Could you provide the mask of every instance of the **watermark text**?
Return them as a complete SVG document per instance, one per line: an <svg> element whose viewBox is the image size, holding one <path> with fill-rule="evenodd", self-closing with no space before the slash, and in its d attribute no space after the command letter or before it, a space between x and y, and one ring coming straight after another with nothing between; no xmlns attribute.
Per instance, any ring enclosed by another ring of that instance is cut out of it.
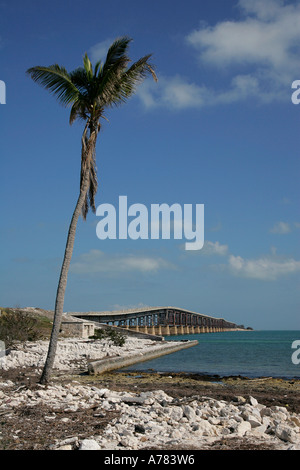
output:
<svg viewBox="0 0 300 470"><path fill-rule="evenodd" d="M119 239L123 240L129 238L133 240L142 239L171 239L171 231L174 239L184 239L189 241L185 243L185 250L199 250L203 247L204 241L204 204L196 204L194 208L192 204L184 204L183 207L179 204L175 203L170 206L166 203L160 204L151 204L150 217L146 205L137 203L128 206L127 196L119 196L119 205L118 210L111 204L102 204L97 207L96 215L102 217L98 223L96 229L97 237L102 240L109 239Z"/></svg>
<svg viewBox="0 0 300 470"><path fill-rule="evenodd" d="M5 344L4 342L0 340L0 370L3 367L6 353L6 349Z"/></svg>
<svg viewBox="0 0 300 470"><path fill-rule="evenodd" d="M297 90L293 92L291 98L293 104L298 105L300 102L300 80L294 80L292 84L292 89L296 89Z"/></svg>
<svg viewBox="0 0 300 470"><path fill-rule="evenodd" d="M4 81L0 80L0 104L6 104L6 85Z"/></svg>
<svg viewBox="0 0 300 470"><path fill-rule="evenodd" d="M292 349L295 349L291 357L292 363L295 365L299 365L300 363L300 340L294 340L292 344Z"/></svg>

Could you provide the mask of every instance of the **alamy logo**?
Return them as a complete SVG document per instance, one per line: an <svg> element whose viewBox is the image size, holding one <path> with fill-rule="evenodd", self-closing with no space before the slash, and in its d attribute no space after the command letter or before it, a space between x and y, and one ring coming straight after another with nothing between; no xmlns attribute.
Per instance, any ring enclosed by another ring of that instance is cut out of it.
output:
<svg viewBox="0 0 300 470"><path fill-rule="evenodd" d="M300 80L294 80L292 84L292 89L296 89L295 93L294 91L291 97L292 103L296 105L300 103Z"/></svg>
<svg viewBox="0 0 300 470"><path fill-rule="evenodd" d="M294 340L292 344L292 349L296 349L296 351L294 351L291 358L294 365L299 365L300 363L300 340Z"/></svg>
<svg viewBox="0 0 300 470"><path fill-rule="evenodd" d="M4 81L0 80L0 104L6 104L6 85Z"/></svg>
<svg viewBox="0 0 300 470"><path fill-rule="evenodd" d="M4 342L0 340L0 359L5 356L6 351L5 347L5 343Z"/></svg>
<svg viewBox="0 0 300 470"><path fill-rule="evenodd" d="M185 239L190 241L185 243L185 250L199 250L203 247L204 241L204 204L196 204L194 210L195 214L195 223L193 223L193 204L183 204L183 210L180 204L175 203L170 206L166 203L160 204L151 204L150 215L150 221L147 207L143 204L136 203L128 207L127 196L119 196L118 217L116 208L111 204L102 204L97 207L96 215L103 218L97 224L96 231L97 237L102 240L109 239L125 239L129 238L133 240L142 239L159 239L161 234L161 239L171 239L171 231L174 239ZM131 221L127 219L131 217Z"/></svg>

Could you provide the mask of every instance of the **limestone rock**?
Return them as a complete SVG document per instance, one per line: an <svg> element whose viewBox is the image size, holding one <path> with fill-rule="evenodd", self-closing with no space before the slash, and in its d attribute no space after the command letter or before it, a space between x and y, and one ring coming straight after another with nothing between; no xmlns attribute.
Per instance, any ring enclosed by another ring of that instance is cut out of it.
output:
<svg viewBox="0 0 300 470"><path fill-rule="evenodd" d="M275 429L275 435L280 439L289 442L293 444L299 444L300 440L299 435L297 435L295 431L286 425L278 424Z"/></svg>
<svg viewBox="0 0 300 470"><path fill-rule="evenodd" d="M249 401L252 406L257 406L258 404L258 402L254 397L250 396L249 397Z"/></svg>
<svg viewBox="0 0 300 470"><path fill-rule="evenodd" d="M101 449L98 443L93 439L85 439L80 442L79 450L99 450Z"/></svg>
<svg viewBox="0 0 300 470"><path fill-rule="evenodd" d="M251 425L248 421L244 421L240 423L239 423L236 429L236 432L240 438L241 437L244 436L247 431L251 431Z"/></svg>
<svg viewBox="0 0 300 470"><path fill-rule="evenodd" d="M196 416L195 410L190 406L189 405L185 405L183 409L183 415L189 420L195 420Z"/></svg>

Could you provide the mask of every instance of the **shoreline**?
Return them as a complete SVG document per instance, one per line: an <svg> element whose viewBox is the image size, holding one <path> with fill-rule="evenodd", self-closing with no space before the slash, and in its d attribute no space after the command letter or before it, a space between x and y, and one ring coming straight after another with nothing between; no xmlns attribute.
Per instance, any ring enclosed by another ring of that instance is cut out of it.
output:
<svg viewBox="0 0 300 470"><path fill-rule="evenodd" d="M95 450L189 450L300 450L300 379L253 378L238 376L226 376L180 372L171 372L114 370L95 375L88 374L88 361L102 358L108 362L114 357L124 358L137 353L141 355L156 348L152 341L131 338L126 341L126 347L116 347L107 342L70 339L61 340L55 368L49 385L43 386L39 384L47 343L39 342L23 345L6 358L10 366L1 370L0 383L0 450L89 450L89 445Z"/></svg>
<svg viewBox="0 0 300 470"><path fill-rule="evenodd" d="M150 368L144 369L128 369L124 368L115 370L116 373L139 374L152 374L165 375L193 377L198 377L204 380L222 382L223 379L237 379L257 381L270 380L295 381L300 381L300 376L273 376L242 374L226 374L222 375L220 374L192 371L170 370L158 370Z"/></svg>
<svg viewBox="0 0 300 470"><path fill-rule="evenodd" d="M187 396L203 394L222 399L231 399L238 395L252 395L260 398L261 402L267 406L277 405L280 406L286 406L295 412L300 413L300 379L287 379L267 377L253 378L238 376L224 376L199 374L192 374L183 372L169 373L171 372L111 371L98 376L81 375L76 378L82 383L91 383L95 384L100 383L115 391L133 390L140 391L161 389L175 398L181 396Z"/></svg>

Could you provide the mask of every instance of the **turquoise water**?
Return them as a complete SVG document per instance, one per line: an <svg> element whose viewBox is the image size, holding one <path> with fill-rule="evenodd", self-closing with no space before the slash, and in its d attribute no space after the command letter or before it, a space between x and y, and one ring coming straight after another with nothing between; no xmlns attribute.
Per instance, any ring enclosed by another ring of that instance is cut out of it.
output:
<svg viewBox="0 0 300 470"><path fill-rule="evenodd" d="M266 377L300 378L300 365L293 364L292 355L295 350L291 348L293 341L300 340L300 331L237 331L229 332L166 337L167 340L196 340L200 343L193 347L164 356L159 358L134 365L123 370L130 370L145 371L150 369L160 372L183 372L225 376L232 375L239 375L251 377Z"/></svg>

